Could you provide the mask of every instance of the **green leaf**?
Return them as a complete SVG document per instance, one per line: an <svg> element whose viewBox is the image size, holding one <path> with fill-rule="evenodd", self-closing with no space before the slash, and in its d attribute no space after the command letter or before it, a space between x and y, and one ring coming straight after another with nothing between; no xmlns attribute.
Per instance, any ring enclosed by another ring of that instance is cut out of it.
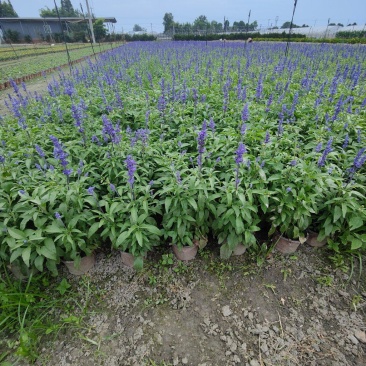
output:
<svg viewBox="0 0 366 366"><path fill-rule="evenodd" d="M188 199L188 201L190 204L194 209L195 210L197 211L198 209L197 204L193 198L192 197Z"/></svg>
<svg viewBox="0 0 366 366"><path fill-rule="evenodd" d="M244 225L242 221L239 217L236 217L236 227L235 227L237 234L240 234L244 232Z"/></svg>
<svg viewBox="0 0 366 366"><path fill-rule="evenodd" d="M227 243L221 245L220 250L220 258L223 259L227 259L231 257L232 251L229 247Z"/></svg>
<svg viewBox="0 0 366 366"><path fill-rule="evenodd" d="M350 220L349 225L351 230L354 230L362 226L363 224L363 220L358 216L353 216Z"/></svg>
<svg viewBox="0 0 366 366"><path fill-rule="evenodd" d="M169 208L171 204L172 198L170 197L166 197L165 200L165 211L168 212L169 212Z"/></svg>
<svg viewBox="0 0 366 366"><path fill-rule="evenodd" d="M43 268L44 256L41 255L37 257L34 262L35 267L41 272L43 272Z"/></svg>
<svg viewBox="0 0 366 366"><path fill-rule="evenodd" d="M29 246L23 250L22 253L22 258L27 267L29 267L29 263L31 251L32 248Z"/></svg>
<svg viewBox="0 0 366 366"><path fill-rule="evenodd" d="M145 224L144 224L139 227L142 229L144 229L148 231L153 234L160 236L161 234L161 230L159 230L156 226Z"/></svg>
<svg viewBox="0 0 366 366"><path fill-rule="evenodd" d="M47 238L45 241L45 245L38 250L36 251L40 254L47 258L57 261L57 256L55 244L51 238Z"/></svg>
<svg viewBox="0 0 366 366"><path fill-rule="evenodd" d="M130 229L129 231L125 231L120 234L117 239L115 243L115 246L118 247L124 243L129 236L130 234Z"/></svg>
<svg viewBox="0 0 366 366"><path fill-rule="evenodd" d="M10 259L10 263L13 263L20 255L21 257L22 251L23 253L23 248L17 248L16 250L12 252Z"/></svg>
<svg viewBox="0 0 366 366"><path fill-rule="evenodd" d="M361 239L353 238L351 244L351 250L355 250L361 248L362 246L362 241L360 240Z"/></svg>
<svg viewBox="0 0 366 366"><path fill-rule="evenodd" d="M137 223L138 218L138 214L137 209L136 207L132 207L131 212L130 219L131 217L131 224L133 225Z"/></svg>
<svg viewBox="0 0 366 366"><path fill-rule="evenodd" d="M134 258L133 267L134 269L138 271L142 270L144 261L142 256L141 256Z"/></svg>
<svg viewBox="0 0 366 366"><path fill-rule="evenodd" d="M87 236L88 238L92 237L99 228L99 224L100 224L99 222L95 222L89 229Z"/></svg>
<svg viewBox="0 0 366 366"><path fill-rule="evenodd" d="M143 242L144 244L142 232L138 230L137 230L135 234L136 236L136 238L140 246L143 247Z"/></svg>
<svg viewBox="0 0 366 366"><path fill-rule="evenodd" d="M58 226L56 222L53 222L52 224L46 227L45 232L53 234L51 233L62 233L65 229L59 226Z"/></svg>
<svg viewBox="0 0 366 366"><path fill-rule="evenodd" d="M22 231L21 230L9 227L10 228L7 228L9 235L15 239L20 240L25 240L26 238L26 234Z"/></svg>
<svg viewBox="0 0 366 366"><path fill-rule="evenodd" d="M229 208L232 204L232 194L228 192L227 193L227 204Z"/></svg>
<svg viewBox="0 0 366 366"><path fill-rule="evenodd" d="M333 223L335 223L342 215L342 211L340 207L338 206L337 205L334 209L333 218Z"/></svg>
<svg viewBox="0 0 366 366"><path fill-rule="evenodd" d="M341 207L342 205L342 212L343 218L345 218L347 213L347 205L344 203L342 203Z"/></svg>

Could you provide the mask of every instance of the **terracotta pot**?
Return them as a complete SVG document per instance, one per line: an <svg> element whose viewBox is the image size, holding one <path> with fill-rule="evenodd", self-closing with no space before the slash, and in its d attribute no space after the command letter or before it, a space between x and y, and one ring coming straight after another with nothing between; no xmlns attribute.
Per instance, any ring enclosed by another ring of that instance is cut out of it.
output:
<svg viewBox="0 0 366 366"><path fill-rule="evenodd" d="M71 274L76 275L82 275L84 274L92 268L94 267L95 263L95 255L93 252L91 255L83 257L81 259L79 267L75 267L75 262L73 261L64 261L65 264Z"/></svg>
<svg viewBox="0 0 366 366"><path fill-rule="evenodd" d="M327 244L327 238L326 238L321 241L317 241L319 240L317 239L319 234L310 230L308 230L308 236L306 241L310 246L315 247L321 247Z"/></svg>
<svg viewBox="0 0 366 366"><path fill-rule="evenodd" d="M177 245L173 244L172 247L173 252L178 260L187 261L194 259L197 253L198 249L198 248L196 245L192 246L186 246L179 248Z"/></svg>
<svg viewBox="0 0 366 366"><path fill-rule="evenodd" d="M121 255L121 259L123 264L131 268L133 268L134 260L134 256L132 254L125 252L121 251L120 253Z"/></svg>
<svg viewBox="0 0 366 366"><path fill-rule="evenodd" d="M294 240L289 239L282 236L278 236L276 240L277 240L275 247L277 250L283 254L290 254L295 252L299 246L300 245L300 241Z"/></svg>
<svg viewBox="0 0 366 366"><path fill-rule="evenodd" d="M233 253L231 254L238 256L244 254L247 248L242 244L238 244L233 251Z"/></svg>

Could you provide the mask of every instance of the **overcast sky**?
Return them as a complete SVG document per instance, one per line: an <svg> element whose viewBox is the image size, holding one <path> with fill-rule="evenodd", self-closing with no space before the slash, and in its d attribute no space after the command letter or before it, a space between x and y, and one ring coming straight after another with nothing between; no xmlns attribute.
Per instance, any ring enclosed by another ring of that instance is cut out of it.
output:
<svg viewBox="0 0 366 366"><path fill-rule="evenodd" d="M148 29L159 32L163 30L163 17L166 12L171 12L176 22L192 22L200 15L206 15L209 21L214 20L223 22L225 16L231 23L242 20L247 21L249 10L251 10L251 22L255 20L263 27L275 26L276 20L278 26L291 19L294 0L171 0L88 0L96 17L114 17L118 20L115 29L119 32L123 30L127 32L132 30L134 23ZM306 24L310 26L326 25L330 17L330 22L347 24L355 22L359 25L364 25L366 21L366 0L298 0L294 19L294 23L299 25ZM46 7L53 8L54 4L53 0L11 0L13 6L20 17L39 17L39 9ZM70 0L75 8L80 8L80 2L86 11L85 0ZM60 5L60 0L55 1Z"/></svg>

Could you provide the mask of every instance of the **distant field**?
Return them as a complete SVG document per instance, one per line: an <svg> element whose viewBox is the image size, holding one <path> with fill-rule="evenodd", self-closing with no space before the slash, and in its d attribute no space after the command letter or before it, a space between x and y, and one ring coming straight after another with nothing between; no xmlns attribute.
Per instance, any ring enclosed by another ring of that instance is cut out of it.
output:
<svg viewBox="0 0 366 366"><path fill-rule="evenodd" d="M14 46L14 50L10 47L0 47L0 83L3 83L9 80L10 78L15 79L41 72L45 70L65 64L68 62L67 54L64 45L57 45L53 46L47 45L37 45L27 46L23 45L21 46ZM70 44L68 46L71 60L73 61L93 54L93 50L90 44ZM96 53L120 46L120 43L95 45L94 50ZM19 58L14 59L15 53Z"/></svg>

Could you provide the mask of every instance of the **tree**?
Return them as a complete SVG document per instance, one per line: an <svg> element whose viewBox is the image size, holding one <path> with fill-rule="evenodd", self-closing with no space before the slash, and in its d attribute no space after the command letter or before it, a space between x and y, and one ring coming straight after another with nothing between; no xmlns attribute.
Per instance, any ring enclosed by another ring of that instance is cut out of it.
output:
<svg viewBox="0 0 366 366"><path fill-rule="evenodd" d="M18 17L18 15L15 11L10 0L6 1L8 2L3 2L0 0L0 18L5 17Z"/></svg>
<svg viewBox="0 0 366 366"><path fill-rule="evenodd" d="M59 13L61 17L81 17L82 15L80 11L74 9L72 4L70 0L61 0L60 6L58 6ZM51 9L47 7L46 8L42 8L40 11L40 16L43 17L58 17L57 13L56 8Z"/></svg>
<svg viewBox="0 0 366 366"><path fill-rule="evenodd" d="M94 33L96 40L100 41L101 40L107 36L107 30L104 25L103 19L98 19L94 22L93 27Z"/></svg>
<svg viewBox="0 0 366 366"><path fill-rule="evenodd" d="M133 28L133 31L136 32L147 32L147 29L140 26L141 25L135 24Z"/></svg>
<svg viewBox="0 0 366 366"><path fill-rule="evenodd" d="M224 23L224 30L223 28L224 32L230 31L229 30L230 24L229 20L226 19Z"/></svg>
<svg viewBox="0 0 366 366"><path fill-rule="evenodd" d="M172 13L165 13L164 18L163 16L164 33L171 32L175 24L174 23L174 18Z"/></svg>
<svg viewBox="0 0 366 366"><path fill-rule="evenodd" d="M196 18L193 24L194 27L198 30L205 30L209 25L209 23L206 16L205 15L201 15L197 18Z"/></svg>
<svg viewBox="0 0 366 366"><path fill-rule="evenodd" d="M284 23L283 24L281 27L281 29L286 29L291 27L291 23L292 22L288 21ZM301 27L297 25L293 23L292 23L292 28L298 28Z"/></svg>

